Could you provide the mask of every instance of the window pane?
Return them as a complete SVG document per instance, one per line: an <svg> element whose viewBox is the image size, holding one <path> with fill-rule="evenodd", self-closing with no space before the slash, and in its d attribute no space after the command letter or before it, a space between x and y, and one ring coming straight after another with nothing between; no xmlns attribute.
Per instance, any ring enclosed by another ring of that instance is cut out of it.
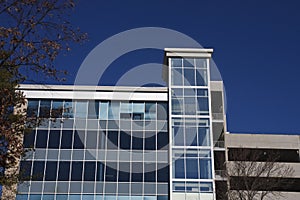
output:
<svg viewBox="0 0 300 200"><path fill-rule="evenodd" d="M52 104L51 117L54 118L60 118L62 117L63 107L63 101L59 100L53 100Z"/></svg>
<svg viewBox="0 0 300 200"><path fill-rule="evenodd" d="M74 181L81 181L82 179L82 175L83 163L81 162L72 162L72 173L71 180Z"/></svg>
<svg viewBox="0 0 300 200"><path fill-rule="evenodd" d="M60 138L60 131L58 130L50 130L49 137L48 149L49 148L53 148L57 149L59 148Z"/></svg>
<svg viewBox="0 0 300 200"><path fill-rule="evenodd" d="M99 101L89 101L88 104L88 118L91 119L97 119L99 115Z"/></svg>
<svg viewBox="0 0 300 200"><path fill-rule="evenodd" d="M63 117L66 118L74 118L73 103L72 101L66 101L64 102L64 106Z"/></svg>
<svg viewBox="0 0 300 200"><path fill-rule="evenodd" d="M168 148L169 138L169 134L166 132L158 132L157 135L157 149L160 150L164 149L167 150Z"/></svg>
<svg viewBox="0 0 300 200"><path fill-rule="evenodd" d="M48 118L50 117L50 113L51 101L49 100L41 100L40 105L39 117L44 118Z"/></svg>
<svg viewBox="0 0 300 200"><path fill-rule="evenodd" d="M195 86L195 72L194 74L195 70L193 69L184 69L184 85L187 86Z"/></svg>
<svg viewBox="0 0 300 200"><path fill-rule="evenodd" d="M69 179L70 166L70 162L63 161L59 163L59 170L58 177L58 181L68 181Z"/></svg>
<svg viewBox="0 0 300 200"><path fill-rule="evenodd" d="M87 102L85 101L78 101L76 102L76 106L75 113L76 111L75 117L78 118L86 118L87 114Z"/></svg>
<svg viewBox="0 0 300 200"><path fill-rule="evenodd" d="M47 144L48 132L47 130L38 130L37 132L36 147L37 148L46 148Z"/></svg>
<svg viewBox="0 0 300 200"><path fill-rule="evenodd" d="M29 117L37 117L38 113L39 101L37 100L28 100L27 115Z"/></svg>
<svg viewBox="0 0 300 200"><path fill-rule="evenodd" d="M33 165L33 172L32 176L33 174L32 180L37 181L42 181L44 176L44 163L45 165L44 161L35 161Z"/></svg>
<svg viewBox="0 0 300 200"><path fill-rule="evenodd" d="M174 67L182 67L182 59L180 58L172 58L171 61L171 66Z"/></svg>
<svg viewBox="0 0 300 200"><path fill-rule="evenodd" d="M167 104L165 103L158 103L157 106L157 119L160 120L167 120L168 114Z"/></svg>
<svg viewBox="0 0 300 200"><path fill-rule="evenodd" d="M195 115L196 113L196 99L193 97L186 97L184 98L184 102L185 108L184 106L185 112L185 114L188 115Z"/></svg>
<svg viewBox="0 0 300 200"><path fill-rule="evenodd" d="M211 182L200 182L200 191L203 192L213 192L213 186Z"/></svg>
<svg viewBox="0 0 300 200"><path fill-rule="evenodd" d="M104 181L104 167L103 163L99 162L97 162L97 168L96 181Z"/></svg>
<svg viewBox="0 0 300 200"><path fill-rule="evenodd" d="M166 184L169 180L169 166L164 164L158 164L157 169L158 167L157 177L157 181L160 182L166 182Z"/></svg>
<svg viewBox="0 0 300 200"><path fill-rule="evenodd" d="M26 181L24 180L29 180L31 173L31 168L32 162L30 161L21 161L20 166L20 179Z"/></svg>
<svg viewBox="0 0 300 200"><path fill-rule="evenodd" d="M108 102L100 102L100 117L98 118L105 120L109 119L108 118Z"/></svg>
<svg viewBox="0 0 300 200"><path fill-rule="evenodd" d="M185 146L197 146L197 128L195 127L186 127L185 132L186 139L185 142Z"/></svg>
<svg viewBox="0 0 300 200"><path fill-rule="evenodd" d="M130 163L126 162L120 162L119 165L119 182L130 182Z"/></svg>
<svg viewBox="0 0 300 200"><path fill-rule="evenodd" d="M182 69L183 68L172 68L171 71L172 69L171 74L172 72L171 77L171 81L172 85L176 86L180 86L183 85L182 78L183 80Z"/></svg>
<svg viewBox="0 0 300 200"><path fill-rule="evenodd" d="M196 72L196 82L197 86L207 86L207 70L205 69L197 69Z"/></svg>
<svg viewBox="0 0 300 200"><path fill-rule="evenodd" d="M197 68L207 68L207 60L205 59L195 59L196 67Z"/></svg>
<svg viewBox="0 0 300 200"><path fill-rule="evenodd" d="M156 148L156 133L154 132L147 132L149 131L145 132L145 150L155 150Z"/></svg>
<svg viewBox="0 0 300 200"><path fill-rule="evenodd" d="M198 104L198 109L196 110L200 111L200 114L207 115L209 114L209 105L208 98L206 97L199 97L197 98Z"/></svg>
<svg viewBox="0 0 300 200"><path fill-rule="evenodd" d="M116 101L112 101L109 103L108 114L108 119L119 119L119 113L120 109L119 111L120 102Z"/></svg>
<svg viewBox="0 0 300 200"><path fill-rule="evenodd" d="M184 146L184 131L183 127L175 126L174 128L173 126L174 140L174 145L179 146Z"/></svg>
<svg viewBox="0 0 300 200"><path fill-rule="evenodd" d="M118 131L108 131L108 135L107 139L108 137L107 144L107 149L118 149Z"/></svg>
<svg viewBox="0 0 300 200"><path fill-rule="evenodd" d="M47 161L46 165L45 180L48 181L54 181L56 180L57 170L57 162L55 161Z"/></svg>
<svg viewBox="0 0 300 200"><path fill-rule="evenodd" d="M84 173L84 180L87 181L93 181L95 180L96 164L95 162L85 162Z"/></svg>
<svg viewBox="0 0 300 200"><path fill-rule="evenodd" d="M194 159L188 158L186 160L186 178L194 179L198 179L199 175L198 174L198 159Z"/></svg>
<svg viewBox="0 0 300 200"><path fill-rule="evenodd" d="M97 147L97 131L87 131L86 148L89 149L96 149Z"/></svg>
<svg viewBox="0 0 300 200"><path fill-rule="evenodd" d="M175 178L185 178L185 172L184 159L179 159L175 160Z"/></svg>
<svg viewBox="0 0 300 200"><path fill-rule="evenodd" d="M117 180L117 163L107 163L106 166L106 168L105 181L109 181L116 182Z"/></svg>
<svg viewBox="0 0 300 200"><path fill-rule="evenodd" d="M202 158L204 159L200 159L199 163L200 167L200 178L203 179L210 179L212 178L211 167L211 161L212 160L208 159Z"/></svg>
<svg viewBox="0 0 300 200"><path fill-rule="evenodd" d="M120 131L120 148L123 149L130 149L131 143L131 137L130 132L126 132Z"/></svg>
<svg viewBox="0 0 300 200"><path fill-rule="evenodd" d="M209 146L210 144L210 139L209 128L203 127L199 127L198 130L198 145L201 146Z"/></svg>
<svg viewBox="0 0 300 200"><path fill-rule="evenodd" d="M84 149L85 133L85 131L83 131L75 130L74 135L74 141L73 148L76 149Z"/></svg>
<svg viewBox="0 0 300 200"><path fill-rule="evenodd" d="M23 145L24 143L24 148L33 148L34 144L35 136L35 130L30 131L29 133L25 133L24 136L24 140Z"/></svg>
<svg viewBox="0 0 300 200"><path fill-rule="evenodd" d="M192 58L190 59L184 59L183 62L183 67L186 68L194 68L194 59Z"/></svg>
<svg viewBox="0 0 300 200"><path fill-rule="evenodd" d="M137 132L132 132L132 149L139 150L143 150L143 132L135 131Z"/></svg>
<svg viewBox="0 0 300 200"><path fill-rule="evenodd" d="M73 131L71 130L62 130L61 148L64 149L71 149L72 147L72 141Z"/></svg>

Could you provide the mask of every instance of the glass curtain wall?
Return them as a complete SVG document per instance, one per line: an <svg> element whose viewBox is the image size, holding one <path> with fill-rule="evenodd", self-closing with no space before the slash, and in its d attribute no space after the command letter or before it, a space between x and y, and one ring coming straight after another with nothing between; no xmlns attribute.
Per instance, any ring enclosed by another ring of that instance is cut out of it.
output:
<svg viewBox="0 0 300 200"><path fill-rule="evenodd" d="M178 58L174 57L169 59L170 80L169 84L171 101L171 111L170 109L171 119L172 149L172 192L176 198L187 199L191 198L196 199L200 199L202 194L213 193L212 160L212 149L210 119L209 101L208 72L208 58Z"/></svg>

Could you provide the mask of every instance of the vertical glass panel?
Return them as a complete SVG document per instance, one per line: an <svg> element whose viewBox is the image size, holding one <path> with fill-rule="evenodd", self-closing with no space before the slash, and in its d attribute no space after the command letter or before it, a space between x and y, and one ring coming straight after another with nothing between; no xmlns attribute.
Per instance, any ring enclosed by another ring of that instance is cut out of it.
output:
<svg viewBox="0 0 300 200"><path fill-rule="evenodd" d="M156 148L156 134L155 132L151 132L147 131L146 133L145 131L145 150L155 150Z"/></svg>
<svg viewBox="0 0 300 200"><path fill-rule="evenodd" d="M108 131L107 134L108 134L107 139L108 137L107 144L107 149L118 149L119 144L118 143L118 138L119 136L118 131Z"/></svg>
<svg viewBox="0 0 300 200"><path fill-rule="evenodd" d="M195 62L196 68L202 68L206 69L207 67L207 59L195 59Z"/></svg>
<svg viewBox="0 0 300 200"><path fill-rule="evenodd" d="M185 178L185 170L184 159L178 159L176 160L175 161L175 166L174 164L175 168L175 178Z"/></svg>
<svg viewBox="0 0 300 200"><path fill-rule="evenodd" d="M137 102L133 102L133 113L144 113L145 109L145 105L142 101L141 103Z"/></svg>
<svg viewBox="0 0 300 200"><path fill-rule="evenodd" d="M58 180L59 181L67 181L69 180L70 166L70 162L65 161L61 161L59 164Z"/></svg>
<svg viewBox="0 0 300 200"><path fill-rule="evenodd" d="M182 68L172 68L171 71L171 84L175 86L179 86L183 85L183 77Z"/></svg>
<svg viewBox="0 0 300 200"><path fill-rule="evenodd" d="M168 114L167 115L168 111L167 104L165 103L158 103L157 106L157 120L167 120Z"/></svg>
<svg viewBox="0 0 300 200"><path fill-rule="evenodd" d="M120 131L120 148L123 149L130 149L131 143L131 137L130 132L128 132Z"/></svg>
<svg viewBox="0 0 300 200"><path fill-rule="evenodd" d="M86 118L87 116L87 102L85 101L77 101L76 104L75 113L76 111L75 117L78 118Z"/></svg>
<svg viewBox="0 0 300 200"><path fill-rule="evenodd" d="M185 146L197 146L197 128L195 127L186 127L185 130L185 135L186 139L185 142Z"/></svg>
<svg viewBox="0 0 300 200"><path fill-rule="evenodd" d="M74 141L73 148L76 149L84 149L85 133L85 131L75 130L74 135Z"/></svg>
<svg viewBox="0 0 300 200"><path fill-rule="evenodd" d="M53 148L57 149L59 148L60 138L60 131L58 130L50 130L49 137L48 148Z"/></svg>
<svg viewBox="0 0 300 200"><path fill-rule="evenodd" d="M132 113L132 102L121 102L121 106L120 111L122 113Z"/></svg>
<svg viewBox="0 0 300 200"><path fill-rule="evenodd" d="M62 130L61 148L64 149L71 149L72 147L72 142L73 130Z"/></svg>
<svg viewBox="0 0 300 200"><path fill-rule="evenodd" d="M132 132L132 149L139 150L143 150L143 132L139 131L134 131L136 132Z"/></svg>
<svg viewBox="0 0 300 200"><path fill-rule="evenodd" d="M107 162L106 165L105 177L105 181L112 182L116 182L117 180L117 163Z"/></svg>
<svg viewBox="0 0 300 200"><path fill-rule="evenodd" d="M183 67L186 68L194 68L194 59L192 58L187 58L183 60Z"/></svg>
<svg viewBox="0 0 300 200"><path fill-rule="evenodd" d="M173 98L172 101L172 114L174 115L178 115L183 114L184 107L183 98Z"/></svg>
<svg viewBox="0 0 300 200"><path fill-rule="evenodd" d="M39 117L44 118L49 118L50 116L51 100L41 100L40 102L40 106Z"/></svg>
<svg viewBox="0 0 300 200"><path fill-rule="evenodd" d="M72 169L71 180L74 181L81 181L82 179L82 175L83 163L81 162L72 162Z"/></svg>
<svg viewBox="0 0 300 200"><path fill-rule="evenodd" d="M177 67L181 68L182 66L182 59L180 58L172 58L171 61L171 66L173 67Z"/></svg>
<svg viewBox="0 0 300 200"><path fill-rule="evenodd" d="M39 100L34 100L30 99L28 100L27 115L29 117L37 117L38 114Z"/></svg>
<svg viewBox="0 0 300 200"><path fill-rule="evenodd" d="M184 109L186 115L195 115L196 113L196 99L193 97L185 97L184 99L184 103L185 107L184 106L185 111Z"/></svg>
<svg viewBox="0 0 300 200"><path fill-rule="evenodd" d="M174 145L179 146L184 146L184 128L180 126L175 126L173 127L174 139Z"/></svg>
<svg viewBox="0 0 300 200"><path fill-rule="evenodd" d="M213 192L213 186L212 182L200 182L200 191L203 192Z"/></svg>
<svg viewBox="0 0 300 200"><path fill-rule="evenodd" d="M157 135L157 149L160 150L166 150L168 149L169 139L169 134L166 132L158 132Z"/></svg>
<svg viewBox="0 0 300 200"><path fill-rule="evenodd" d="M24 148L33 148L34 144L35 136L35 130L30 131L29 133L25 133L24 136L24 140L23 145L24 143Z"/></svg>
<svg viewBox="0 0 300 200"><path fill-rule="evenodd" d="M211 170L212 168L211 163L211 159L204 158L200 158L199 164L200 166L200 178L203 179L210 179L212 178L212 174Z"/></svg>
<svg viewBox="0 0 300 200"><path fill-rule="evenodd" d="M71 100L66 100L64 103L63 117L66 118L74 118L74 114L73 103Z"/></svg>
<svg viewBox="0 0 300 200"><path fill-rule="evenodd" d="M145 105L145 119L148 120L155 120L156 118L156 103L152 102L146 102Z"/></svg>
<svg viewBox="0 0 300 200"><path fill-rule="evenodd" d="M108 119L119 119L119 114L120 116L119 112L120 110L119 111L120 102L118 101L112 101L109 103L108 114Z"/></svg>
<svg viewBox="0 0 300 200"><path fill-rule="evenodd" d="M197 192L199 192L199 187L198 182L186 182L186 191L195 192L199 193Z"/></svg>
<svg viewBox="0 0 300 200"><path fill-rule="evenodd" d="M91 119L97 119L99 115L99 101L89 101L88 104L88 118Z"/></svg>
<svg viewBox="0 0 300 200"><path fill-rule="evenodd" d="M197 111L200 111L200 115L208 115L209 113L209 105L208 98L206 97L198 97L197 100L198 104L198 108Z"/></svg>
<svg viewBox="0 0 300 200"><path fill-rule="evenodd" d="M95 162L85 162L84 171L84 181L93 181L95 180L96 164Z"/></svg>
<svg viewBox="0 0 300 200"><path fill-rule="evenodd" d="M31 174L31 170L32 162L30 161L21 161L20 166L20 179L26 181L24 180L29 180Z"/></svg>
<svg viewBox="0 0 300 200"><path fill-rule="evenodd" d="M55 161L47 161L46 164L45 180L46 181L54 181L56 180L57 170L57 162Z"/></svg>
<svg viewBox="0 0 300 200"><path fill-rule="evenodd" d="M206 86L208 85L207 76L208 76L207 74L207 70L205 69L197 69L196 72L196 82L197 86Z"/></svg>
<svg viewBox="0 0 300 200"><path fill-rule="evenodd" d="M130 182L130 163L128 162L120 162L119 165L119 169L118 174L119 172L118 181L121 182Z"/></svg>
<svg viewBox="0 0 300 200"><path fill-rule="evenodd" d="M103 120L107 120L108 118L108 102L100 102L100 114L99 118Z"/></svg>
<svg viewBox="0 0 300 200"><path fill-rule="evenodd" d="M97 131L87 131L86 148L89 149L96 149L97 147Z"/></svg>
<svg viewBox="0 0 300 200"><path fill-rule="evenodd" d="M105 149L106 147L106 138L107 138L104 131L100 130L99 129L98 142L98 149Z"/></svg>
<svg viewBox="0 0 300 200"><path fill-rule="evenodd" d="M157 167L158 168L157 175L157 182L163 182L168 183L169 179L170 179L169 176L169 165L165 164L158 164Z"/></svg>
<svg viewBox="0 0 300 200"><path fill-rule="evenodd" d="M37 133L36 144L36 148L46 148L47 144L48 132L48 130L38 130Z"/></svg>
<svg viewBox="0 0 300 200"><path fill-rule="evenodd" d="M33 165L33 172L32 177L33 175L32 180L35 181L42 181L44 176L44 165L45 165L44 161L35 161Z"/></svg>
<svg viewBox="0 0 300 200"><path fill-rule="evenodd" d="M198 171L198 159L191 158L187 158L186 161L186 178L191 179L197 179L199 178Z"/></svg>
<svg viewBox="0 0 300 200"><path fill-rule="evenodd" d="M99 162L97 162L97 170L96 177L96 181L104 181L104 167L103 163Z"/></svg>
<svg viewBox="0 0 300 200"><path fill-rule="evenodd" d="M210 139L209 128L205 127L198 127L198 145L201 146L209 146L210 144Z"/></svg>
<svg viewBox="0 0 300 200"><path fill-rule="evenodd" d="M61 100L53 100L52 104L51 117L54 118L60 118L62 117L63 107L63 101Z"/></svg>
<svg viewBox="0 0 300 200"><path fill-rule="evenodd" d="M193 69L185 68L184 71L184 85L187 86L193 86L197 85L195 83L195 70Z"/></svg>

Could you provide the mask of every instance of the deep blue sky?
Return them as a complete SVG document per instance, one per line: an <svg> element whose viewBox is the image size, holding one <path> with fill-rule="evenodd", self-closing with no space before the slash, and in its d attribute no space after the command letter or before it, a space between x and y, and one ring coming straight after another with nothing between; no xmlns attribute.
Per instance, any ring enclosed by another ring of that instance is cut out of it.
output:
<svg viewBox="0 0 300 200"><path fill-rule="evenodd" d="M117 1L113 0L103 1L81 0L76 7L72 17L73 24L89 34L89 41L81 46L75 46L70 54L58 60L57 64L64 66L71 72L67 83L72 84L77 70L87 54L99 43L113 35L129 29L149 26L170 28L188 35L198 41L202 46L214 48L213 58L217 65L222 75L226 89L228 130L232 132L251 133L281 133L300 134L300 63L299 59L300 35L300 1L296 0L283 1L279 0L223 1L177 0L125 1L121 0ZM162 62L162 52L155 51L143 52L136 51L124 56L114 62L114 67L107 71L107 79L101 81L104 85L112 84L127 70L139 64L154 62Z"/></svg>

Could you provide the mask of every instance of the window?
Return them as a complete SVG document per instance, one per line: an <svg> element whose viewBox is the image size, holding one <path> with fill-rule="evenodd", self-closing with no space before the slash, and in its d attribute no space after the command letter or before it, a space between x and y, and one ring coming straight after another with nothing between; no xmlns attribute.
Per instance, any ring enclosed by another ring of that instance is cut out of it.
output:
<svg viewBox="0 0 300 200"><path fill-rule="evenodd" d="M95 162L85 162L84 171L84 181L93 181L95 180L95 176L96 164Z"/></svg>
<svg viewBox="0 0 300 200"><path fill-rule="evenodd" d="M68 181L69 179L70 166L70 162L64 161L63 161L59 163L58 181Z"/></svg>
<svg viewBox="0 0 300 200"><path fill-rule="evenodd" d="M57 162L55 161L47 161L46 165L45 180L46 181L54 181L56 180L57 170Z"/></svg>
<svg viewBox="0 0 300 200"><path fill-rule="evenodd" d="M51 101L49 100L41 100L40 102L40 106L39 117L44 118L49 118L50 116Z"/></svg>
<svg viewBox="0 0 300 200"><path fill-rule="evenodd" d="M49 148L53 148L57 149L59 148L60 138L60 131L58 130L50 130L49 137L48 149Z"/></svg>
<svg viewBox="0 0 300 200"><path fill-rule="evenodd" d="M73 130L62 130L61 148L64 149L71 149L72 147L72 142Z"/></svg>
<svg viewBox="0 0 300 200"><path fill-rule="evenodd" d="M44 176L44 168L45 162L43 161L35 161L33 165L33 172L32 176L33 174L32 180L35 181L42 181Z"/></svg>
<svg viewBox="0 0 300 200"><path fill-rule="evenodd" d="M82 179L82 175L83 163L81 162L72 162L72 171L71 180L74 181L81 181Z"/></svg>
<svg viewBox="0 0 300 200"><path fill-rule="evenodd" d="M36 147L37 148L46 148L47 146L48 130L38 130L37 132Z"/></svg>
<svg viewBox="0 0 300 200"><path fill-rule="evenodd" d="M60 118L62 117L63 107L63 101L59 100L53 100L52 104L51 117L54 118Z"/></svg>
<svg viewBox="0 0 300 200"><path fill-rule="evenodd" d="M38 114L39 100L30 100L32 99L28 100L27 115L29 117L37 117Z"/></svg>

